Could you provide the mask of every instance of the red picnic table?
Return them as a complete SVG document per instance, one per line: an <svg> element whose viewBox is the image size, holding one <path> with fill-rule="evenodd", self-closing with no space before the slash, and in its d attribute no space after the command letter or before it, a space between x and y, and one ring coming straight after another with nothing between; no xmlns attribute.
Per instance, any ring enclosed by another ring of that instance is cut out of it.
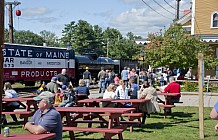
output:
<svg viewBox="0 0 218 140"><path fill-rule="evenodd" d="M163 95L165 97L165 101L161 101L165 103L163 104L159 104L159 106L163 107L164 111L164 120L166 118L167 114L167 110L168 110L170 115L172 115L172 110L170 109L176 106L173 104L172 105L170 101L172 97L175 97L181 94L179 93L169 93L159 92L156 94L161 95Z"/></svg>
<svg viewBox="0 0 218 140"><path fill-rule="evenodd" d="M172 97L175 97L182 94L180 93L170 93L158 92L158 95L164 95L165 99L165 105L169 105L170 103L170 101Z"/></svg>
<svg viewBox="0 0 218 140"><path fill-rule="evenodd" d="M37 103L33 98L24 98L18 97L20 98L2 98L3 103L5 103L5 105L6 105L11 102L19 102L22 106L26 108L26 111L30 111L31 109L30 110L31 105L33 105L35 112L38 108ZM25 101L26 102L26 106L20 102L24 102Z"/></svg>
<svg viewBox="0 0 218 140"><path fill-rule="evenodd" d="M51 133L47 134L41 134L37 135L33 134L10 134L9 137L4 137L4 135L2 134L0 134L0 140L48 140L52 139L56 137L56 134L54 133Z"/></svg>
<svg viewBox="0 0 218 140"><path fill-rule="evenodd" d="M122 116L128 117L128 121L123 122L123 121L120 123L126 124L130 124L130 132L134 131L133 130L133 125L138 124L136 125L140 125L141 123L141 118L143 115L144 114L140 112L139 108L140 104L142 104L150 101L150 99L86 99L78 101L79 104L83 104L87 107L99 107L99 103L101 102L104 103L104 107L112 107L109 105L115 104L116 102L117 106L115 107L126 108L124 105L125 103L129 103L131 108L135 108L134 113L133 111L129 113L122 114ZM138 121L135 121L136 120Z"/></svg>
<svg viewBox="0 0 218 140"><path fill-rule="evenodd" d="M110 104L111 102L112 101L116 99L83 99L85 100L80 100L76 103L81 104L83 104L87 107L99 107L99 103L103 102L106 103Z"/></svg>
<svg viewBox="0 0 218 140"><path fill-rule="evenodd" d="M115 103L119 103L121 106L126 103L129 103L131 106L132 107L136 109L136 110L134 111L139 112L139 105L143 103L145 103L150 101L150 99L116 99L110 102Z"/></svg>
<svg viewBox="0 0 218 140"><path fill-rule="evenodd" d="M107 108L87 107L56 107L56 110L60 112L62 116L62 117L66 116L67 127L63 127L63 130L68 131L69 131L70 136L71 140L73 140L75 139L73 131L102 132L105 138L105 139L109 139L113 136L117 134L118 134L120 140L123 140L122 133L126 128L126 125L121 125L119 120L119 116L120 118L122 114L136 110L133 108ZM95 118L99 118L99 122L100 124L105 123L109 127L105 128L81 128L77 127L77 123L79 122L83 123L90 123L94 122L91 117L87 120L81 120L77 121L77 119L85 117L83 116L86 115L95 116ZM110 118L107 120L100 115L103 114L108 114L106 115ZM78 114L72 118L70 115L72 112Z"/></svg>
<svg viewBox="0 0 218 140"><path fill-rule="evenodd" d="M4 115L11 114L20 115L20 118L24 118L24 123L23 121L24 125L28 120L28 117L31 117L36 110L38 109L37 102L32 98L24 98L18 97L20 98L2 98L2 114L6 114ZM6 105L12 102L17 102L26 109L24 110L26 111L17 111L9 112L5 111L5 108L8 106ZM34 109L34 111L31 110L31 106L33 105ZM25 105L21 102L26 102L26 105Z"/></svg>

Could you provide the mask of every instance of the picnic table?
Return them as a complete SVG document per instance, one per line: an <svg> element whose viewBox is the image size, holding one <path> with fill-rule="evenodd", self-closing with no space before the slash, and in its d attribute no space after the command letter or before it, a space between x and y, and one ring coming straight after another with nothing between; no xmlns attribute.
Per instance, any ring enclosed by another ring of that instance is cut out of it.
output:
<svg viewBox="0 0 218 140"><path fill-rule="evenodd" d="M18 102L22 105L21 106L25 107L26 111L30 111L31 110L31 106L33 105L35 112L38 108L37 103L33 98L24 98L18 97L20 98L2 98L2 102L4 103L3 109L5 105L6 106L8 103L13 102ZM22 103L22 102L26 102L26 106Z"/></svg>
<svg viewBox="0 0 218 140"><path fill-rule="evenodd" d="M29 139L34 140L49 140L55 138L56 134L54 133L50 133L48 134L41 134L37 135L33 134L10 134L9 137L4 137L4 135L2 134L0 134L0 139L3 140L31 140Z"/></svg>
<svg viewBox="0 0 218 140"><path fill-rule="evenodd" d="M87 107L99 107L100 106L99 103L104 102L108 104L112 103L110 102L116 99L85 99L83 100L79 100L77 103L81 105L83 104L84 105Z"/></svg>
<svg viewBox="0 0 218 140"><path fill-rule="evenodd" d="M175 105L170 103L171 98L174 97L175 97L181 94L182 93L170 93L158 92L158 95L163 95L165 97L165 101L161 101L165 103L161 104L158 105L161 107L163 107L164 111L164 120L166 118L167 114L167 110L171 111L169 112L171 116L172 114L171 108L175 107Z"/></svg>
<svg viewBox="0 0 218 140"><path fill-rule="evenodd" d="M18 97L20 98L2 98L2 114L6 114L4 115L11 114L20 115L20 118L24 118L24 123L23 121L24 125L28 120L28 117L31 117L36 110L38 109L37 102L32 98L24 98ZM25 111L21 110L23 111L19 111L7 112L3 110L8 106L6 105L12 102L16 102L20 103L20 104L24 109L25 107ZM31 110L31 106L35 107L34 108L34 111ZM26 105L25 105L21 102L26 102Z"/></svg>
<svg viewBox="0 0 218 140"><path fill-rule="evenodd" d="M87 107L57 107L56 110L59 111L62 117L66 116L66 122L67 127L63 127L64 132L65 131L69 131L70 136L71 140L73 140L75 139L73 130L74 131L78 131L97 132L102 132L104 136L105 139L111 139L111 137L117 134L118 134L119 139L122 140L123 139L122 134L122 132L126 129L126 125L121 125L119 120L119 116L120 118L122 114L136 110L133 108L107 108ZM91 119L93 118L87 119L79 120L77 119L85 117L83 116L85 115L89 115L94 116L100 119L99 120L98 122L102 125L100 126L103 127L103 123L107 125L107 128L85 128L77 127L77 123L92 123L97 122ZM108 118L108 120L102 117L101 114L107 114ZM70 115L72 112L78 114L72 118Z"/></svg>
<svg viewBox="0 0 218 140"><path fill-rule="evenodd" d="M99 103L101 102L104 103L104 107L107 107L111 105L112 104L117 104L117 106L115 107L126 108L124 105L125 103L129 103L131 108L135 108L135 110L129 113L125 113L121 115L127 117L128 117L128 121L121 121L122 124L129 124L130 126L130 132L134 131L133 130L133 125L140 125L141 123L141 118L143 115L144 114L140 112L139 108L140 104L145 103L150 101L150 99L84 99L86 100L82 100L78 101L79 104L83 104L87 107L91 107L89 106L95 107L99 107ZM136 120L138 121L135 121Z"/></svg>

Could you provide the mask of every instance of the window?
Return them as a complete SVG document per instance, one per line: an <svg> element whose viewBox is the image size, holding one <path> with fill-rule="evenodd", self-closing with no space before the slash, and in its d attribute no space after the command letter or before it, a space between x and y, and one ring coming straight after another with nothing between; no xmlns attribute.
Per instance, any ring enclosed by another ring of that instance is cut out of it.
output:
<svg viewBox="0 0 218 140"><path fill-rule="evenodd" d="M212 20L211 18L212 22L211 20L212 29L213 27L218 28L218 12L214 12L214 14L213 12L211 16Z"/></svg>

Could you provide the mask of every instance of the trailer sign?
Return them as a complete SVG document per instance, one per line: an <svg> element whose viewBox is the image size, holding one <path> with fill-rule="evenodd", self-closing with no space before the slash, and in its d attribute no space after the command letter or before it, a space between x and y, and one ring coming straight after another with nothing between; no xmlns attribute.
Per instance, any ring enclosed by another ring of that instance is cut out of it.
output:
<svg viewBox="0 0 218 140"><path fill-rule="evenodd" d="M52 76L54 76L60 73L62 68L68 68L68 60L69 62L69 67L70 77L74 79L75 59L75 55L73 50L68 51L64 48L59 48L49 47L39 46L12 44L5 44L5 46L3 50L4 62L4 81L31 81L46 80L50 80Z"/></svg>

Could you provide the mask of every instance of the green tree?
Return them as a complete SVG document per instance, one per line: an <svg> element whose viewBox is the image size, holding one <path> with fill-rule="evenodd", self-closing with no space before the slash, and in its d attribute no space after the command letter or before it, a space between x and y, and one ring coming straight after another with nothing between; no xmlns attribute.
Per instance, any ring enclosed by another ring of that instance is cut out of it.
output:
<svg viewBox="0 0 218 140"><path fill-rule="evenodd" d="M40 36L44 39L46 44L48 45L46 46L58 47L59 46L58 41L58 37L55 35L56 34L49 31L44 30L40 32Z"/></svg>
<svg viewBox="0 0 218 140"><path fill-rule="evenodd" d="M204 54L205 66L207 68L214 68L217 63L213 52L214 50L206 43L201 41L199 37L195 36L191 36L188 32L183 29L181 25L172 25L165 33L163 37L162 34L149 36L149 39L151 42L148 46L146 50L146 56L147 60L151 63L151 65L155 67L168 65L170 67L186 68L190 67L197 68L198 63L198 59L197 56L200 51Z"/></svg>
<svg viewBox="0 0 218 140"><path fill-rule="evenodd" d="M4 29L4 42L9 42L9 33L8 29Z"/></svg>
<svg viewBox="0 0 218 140"><path fill-rule="evenodd" d="M14 43L21 44L36 45L41 45L39 46L43 45L44 41L45 42L43 38L37 34L34 33L28 30L28 31L21 30L19 31L15 31L14 34Z"/></svg>

